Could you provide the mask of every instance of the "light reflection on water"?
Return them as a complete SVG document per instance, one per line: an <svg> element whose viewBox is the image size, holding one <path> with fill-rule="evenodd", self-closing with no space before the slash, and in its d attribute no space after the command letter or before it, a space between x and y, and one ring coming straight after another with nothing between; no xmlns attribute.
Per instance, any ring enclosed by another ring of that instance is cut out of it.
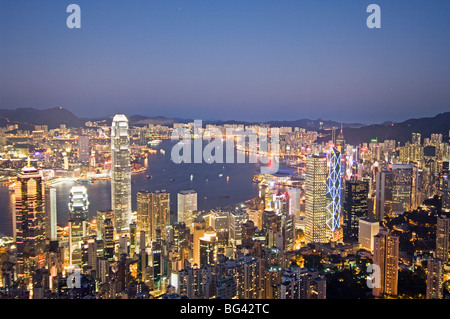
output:
<svg viewBox="0 0 450 319"><path fill-rule="evenodd" d="M259 164L249 164L247 159L244 164L193 164L176 164L171 161L170 154L174 141L163 141L156 149L165 149L165 155L158 151L156 154L149 154L147 171L132 175L132 209L136 210L136 193L141 190L152 191L165 189L170 192L171 202L171 211L176 213L177 207L177 193L182 190L194 189L198 194L198 210L204 210L219 207L236 205L258 195L258 185L252 182L253 176L259 172ZM99 181L84 184L88 190L89 202L89 217L95 216L97 210L111 209L110 181ZM12 235L12 220L10 210L8 190L6 187L0 187L0 233L10 236ZM57 193L58 224L67 225L69 191L75 182L63 182L56 185ZM222 199L221 196L230 196ZM148 174L152 178L147 178Z"/></svg>

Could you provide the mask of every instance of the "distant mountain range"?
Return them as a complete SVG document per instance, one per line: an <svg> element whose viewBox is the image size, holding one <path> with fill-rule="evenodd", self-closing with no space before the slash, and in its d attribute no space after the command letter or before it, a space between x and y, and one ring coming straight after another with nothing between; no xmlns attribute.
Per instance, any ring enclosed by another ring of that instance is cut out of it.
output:
<svg viewBox="0 0 450 319"><path fill-rule="evenodd" d="M421 133L423 138L429 137L433 133L438 133L443 135L446 142L448 140L450 125L450 112L446 112L429 118L410 119L399 123L391 122L387 122L380 124L366 125L358 123L341 123L329 120L316 120L304 119L288 121L268 121L264 123L273 127L290 126L319 131L330 134L330 129L334 127L340 129L342 124L346 143L355 145L375 139L379 141L383 141L387 139L392 139L404 143L411 140L412 132ZM33 108L4 109L0 109L0 127L4 127L11 124L18 124L20 129L34 129L34 125L48 125L49 129L58 128L62 123L69 127L82 127L88 119L82 119L78 117L71 112L63 108L57 107L42 110ZM187 119L171 118L160 116L153 117L140 115L127 115L131 125L143 126L149 124L170 126L174 123L185 123L192 122L192 119ZM258 124L263 124L260 122L251 122L232 120L228 121L212 120L207 121L203 121L203 124L243 124L247 125ZM95 119L100 120L112 121L112 118ZM325 140L329 140L329 137L325 136Z"/></svg>
<svg viewBox="0 0 450 319"><path fill-rule="evenodd" d="M18 124L20 129L28 130L33 129L35 125L48 125L49 129L53 129L58 127L62 124L64 124L68 127L79 127L83 126L85 122L66 109L58 107L45 109L44 110L32 108L19 108L14 110L8 109L0 109L0 127L4 127L8 125Z"/></svg>

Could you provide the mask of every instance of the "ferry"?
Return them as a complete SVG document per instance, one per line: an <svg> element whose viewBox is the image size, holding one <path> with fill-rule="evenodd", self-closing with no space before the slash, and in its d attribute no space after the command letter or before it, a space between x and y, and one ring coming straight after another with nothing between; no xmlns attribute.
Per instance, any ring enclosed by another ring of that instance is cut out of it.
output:
<svg viewBox="0 0 450 319"><path fill-rule="evenodd" d="M152 146L158 145L163 141L161 140L152 140L147 143L150 144Z"/></svg>

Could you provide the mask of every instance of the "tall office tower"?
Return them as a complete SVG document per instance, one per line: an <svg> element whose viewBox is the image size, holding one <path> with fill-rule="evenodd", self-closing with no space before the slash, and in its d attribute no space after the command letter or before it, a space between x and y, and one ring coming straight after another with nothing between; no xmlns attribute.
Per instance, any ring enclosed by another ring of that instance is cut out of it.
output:
<svg viewBox="0 0 450 319"><path fill-rule="evenodd" d="M95 235L91 235L89 236L83 237L82 252L82 264L93 268L90 268L95 271L97 270L97 252L98 248L97 245L96 236Z"/></svg>
<svg viewBox="0 0 450 319"><path fill-rule="evenodd" d="M413 207L414 192L413 191L413 165L398 164L394 164L390 170L386 171L377 172L376 189L376 216L378 220L384 219L384 216L395 216L401 214L409 210Z"/></svg>
<svg viewBox="0 0 450 319"><path fill-rule="evenodd" d="M70 265L82 265L82 249L83 237L87 236L87 227L86 223L88 216L88 206L89 204L87 191L84 186L73 186L70 191L70 198L68 206L69 208L69 262Z"/></svg>
<svg viewBox="0 0 450 319"><path fill-rule="evenodd" d="M217 251L218 247L217 242L217 234L212 227L206 227L203 237L199 238L199 246L200 268L204 267L208 265L214 265L217 261Z"/></svg>
<svg viewBox="0 0 450 319"><path fill-rule="evenodd" d="M134 257L134 254L138 254L139 253L138 248L137 228L137 226L136 222L134 222L130 224L130 234L129 247L129 251L130 257Z"/></svg>
<svg viewBox="0 0 450 319"><path fill-rule="evenodd" d="M248 219L248 214L243 211L234 211L229 214L229 230L230 242L233 247L235 247L242 244L242 224L244 224Z"/></svg>
<svg viewBox="0 0 450 319"><path fill-rule="evenodd" d="M329 156L329 171L328 176L326 181L327 189L327 221L326 223L333 237L334 237L337 231L340 227L341 217L341 190L342 186L341 163L341 153L335 148L331 146Z"/></svg>
<svg viewBox="0 0 450 319"><path fill-rule="evenodd" d="M152 193L144 191L137 192L137 212L136 216L137 228L137 232L141 233L145 233L146 238L145 239L147 244L151 244L151 218L152 204L151 206L152 200ZM142 249L146 247L141 247Z"/></svg>
<svg viewBox="0 0 450 319"><path fill-rule="evenodd" d="M341 129L339 134L338 135L336 139L336 147L337 151L341 154L343 154L345 150L345 140L343 132L343 128L341 124Z"/></svg>
<svg viewBox="0 0 450 319"><path fill-rule="evenodd" d="M115 245L114 236L114 224L112 219L108 218L104 220L103 225L103 236L102 234L103 239L104 249L103 248L104 253L104 257L108 259L109 260L113 260L114 256Z"/></svg>
<svg viewBox="0 0 450 319"><path fill-rule="evenodd" d="M106 219L110 219L113 223L114 221L114 211L110 210L100 210L98 211L97 212L96 218L97 230L97 240L102 240L103 238L104 228L104 224Z"/></svg>
<svg viewBox="0 0 450 319"><path fill-rule="evenodd" d="M281 218L281 227L282 241L283 239L282 245L282 249L288 251L292 250L294 248L296 232L295 231L295 225L294 216L292 215L282 215Z"/></svg>
<svg viewBox="0 0 450 319"><path fill-rule="evenodd" d="M161 236L162 240L166 240L166 227L170 225L170 194L165 190L157 190L151 194L151 206L150 223L151 227L150 232L150 240L155 241L157 237L157 230L161 231Z"/></svg>
<svg viewBox="0 0 450 319"><path fill-rule="evenodd" d="M399 244L399 237L397 236L391 235L387 229L381 228L379 233L374 238L374 254L373 263L379 266L380 273L378 274L380 279L380 286L375 285L372 292L374 296L381 297L384 295L396 296L398 291L398 276Z"/></svg>
<svg viewBox="0 0 450 319"><path fill-rule="evenodd" d="M297 217L300 215L300 209L301 193L301 189L299 188L291 188L288 190L289 198L289 215Z"/></svg>
<svg viewBox="0 0 450 319"><path fill-rule="evenodd" d="M450 218L442 215L437 217L436 236L436 257L446 262L448 260L449 252L449 244Z"/></svg>
<svg viewBox="0 0 450 319"><path fill-rule="evenodd" d="M307 242L326 242L327 216L327 158L314 155L308 157L306 161L306 196L305 201L306 223L306 231L305 236Z"/></svg>
<svg viewBox="0 0 450 319"><path fill-rule="evenodd" d="M375 213L375 217L378 221L382 221L386 215L388 216L392 215L392 189L394 181L394 177L392 172L387 170L383 170L376 173L376 196Z"/></svg>
<svg viewBox="0 0 450 319"><path fill-rule="evenodd" d="M111 191L112 209L115 213L115 226L117 232L128 232L131 219L131 174L129 129L127 118L123 115L120 114L115 116L112 123L111 132Z"/></svg>
<svg viewBox="0 0 450 319"><path fill-rule="evenodd" d="M177 222L184 222L187 226L187 227L191 228L194 219L193 212L197 211L197 193L193 190L181 190L177 195Z"/></svg>
<svg viewBox="0 0 450 319"><path fill-rule="evenodd" d="M45 216L46 222L46 238L51 241L57 241L57 208L56 187L46 187L45 192L45 210L46 212Z"/></svg>
<svg viewBox="0 0 450 319"><path fill-rule="evenodd" d="M206 223L205 219L201 216L199 216L194 220L193 235L193 261L192 263L193 267L199 267L200 263L200 239L204 236L206 228Z"/></svg>
<svg viewBox="0 0 450 319"><path fill-rule="evenodd" d="M444 262L440 259L436 259L430 258L427 265L427 282L426 295L426 299L443 299L444 266Z"/></svg>
<svg viewBox="0 0 450 319"><path fill-rule="evenodd" d="M16 245L17 253L16 272L19 282L27 285L31 279L34 271L44 266L45 260L45 190L44 183L36 168L32 167L28 161L28 165L22 169L18 175L15 183L14 198L15 204L14 211L15 215L14 222L15 226L14 233L14 238Z"/></svg>
<svg viewBox="0 0 450 319"><path fill-rule="evenodd" d="M343 226L344 234L344 242L358 242L359 219L368 217L368 198L369 186L368 182L364 181L346 181L345 186L344 213L344 228Z"/></svg>
<svg viewBox="0 0 450 319"><path fill-rule="evenodd" d="M80 135L78 139L79 157L79 162L84 163L89 163L90 158L89 145L89 136L87 135Z"/></svg>
<svg viewBox="0 0 450 319"><path fill-rule="evenodd" d="M361 244L361 248L370 251L372 254L374 250L374 236L378 234L380 229L380 222L376 220L373 220L365 218L361 218L360 220L359 218L359 223L358 242Z"/></svg>
<svg viewBox="0 0 450 319"><path fill-rule="evenodd" d="M392 213L395 215L403 214L406 211L410 210L412 206L413 191L413 165L408 165L395 164L391 166L394 174L394 179L392 199Z"/></svg>

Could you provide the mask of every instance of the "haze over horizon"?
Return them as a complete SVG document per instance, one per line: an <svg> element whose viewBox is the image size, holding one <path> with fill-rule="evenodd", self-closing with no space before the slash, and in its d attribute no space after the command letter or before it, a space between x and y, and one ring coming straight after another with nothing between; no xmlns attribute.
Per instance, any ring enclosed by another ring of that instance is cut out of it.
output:
<svg viewBox="0 0 450 319"><path fill-rule="evenodd" d="M77 1L82 13L82 29L68 29L66 25L66 2L24 0L19 2L0 1L0 39L2 46L0 53L0 108L34 107L38 109L61 106L82 118L110 116L116 113L211 120L232 120L258 122L274 120L319 119L350 123L374 124L389 121L400 122L412 118L431 117L450 109L450 64L447 59L450 54L450 2L397 1L377 0L382 10L382 29L370 30L366 25L368 1L282 1L161 1Z"/></svg>

